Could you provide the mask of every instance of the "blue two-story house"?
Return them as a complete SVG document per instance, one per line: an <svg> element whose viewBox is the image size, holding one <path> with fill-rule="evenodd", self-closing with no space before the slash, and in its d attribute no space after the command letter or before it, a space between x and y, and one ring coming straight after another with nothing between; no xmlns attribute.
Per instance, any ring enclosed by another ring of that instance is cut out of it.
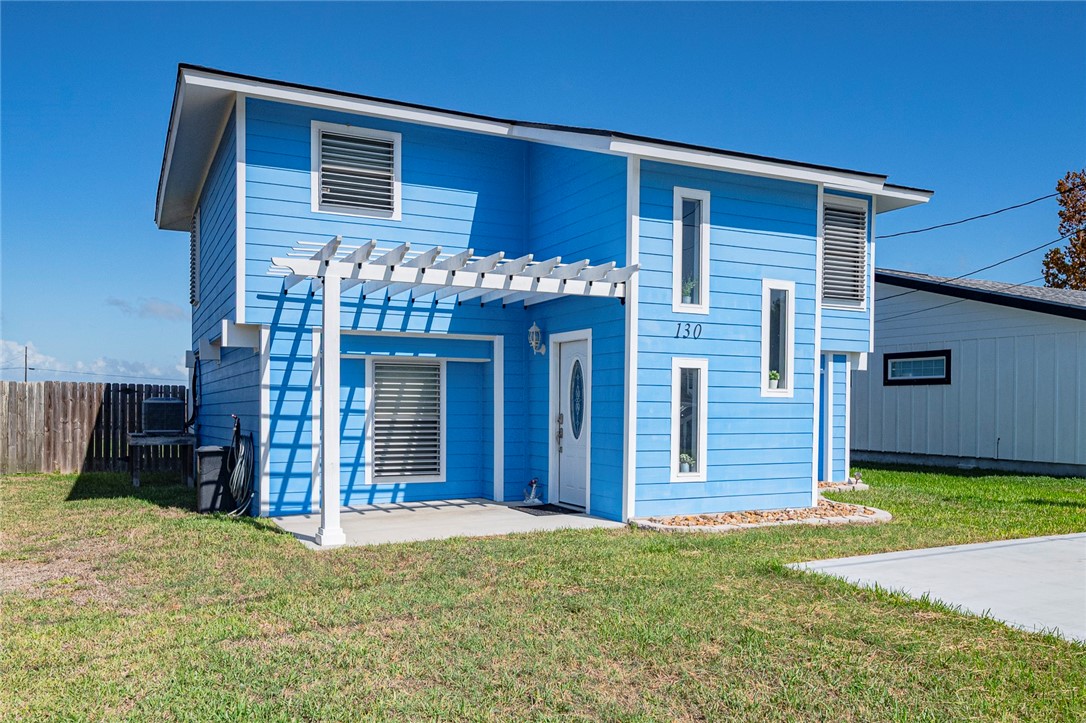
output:
<svg viewBox="0 0 1086 723"><path fill-rule="evenodd" d="M545 500L615 520L671 514L812 506L820 482L847 476L849 370L864 367L872 346L875 215L925 202L932 192L888 184L885 176L600 130L511 121L184 65L180 66L157 197L156 222L162 228L191 233L192 363L199 379L197 430L201 444L227 444L234 413L256 440L254 515L323 514L319 543L340 544L339 505L472 498L514 501L535 478Z"/></svg>

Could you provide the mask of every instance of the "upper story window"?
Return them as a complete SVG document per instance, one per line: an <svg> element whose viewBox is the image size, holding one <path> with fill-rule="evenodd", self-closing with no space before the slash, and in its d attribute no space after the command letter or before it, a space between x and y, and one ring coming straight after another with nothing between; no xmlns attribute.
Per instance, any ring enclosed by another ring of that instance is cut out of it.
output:
<svg viewBox="0 0 1086 723"><path fill-rule="evenodd" d="M192 217L190 228L190 304L195 307L199 305L200 244L200 212L198 208Z"/></svg>
<svg viewBox="0 0 1086 723"><path fill-rule="evenodd" d="M710 247L709 240L710 192L703 190L675 187L674 192L673 229L673 312L709 313L709 267Z"/></svg>
<svg viewBox="0 0 1086 723"><path fill-rule="evenodd" d="M790 281L763 279L762 294L761 396L793 396L795 348L795 300L795 283Z"/></svg>
<svg viewBox="0 0 1086 723"><path fill-rule="evenodd" d="M906 385L943 385L951 383L951 350L944 349L918 352L909 352L889 353L884 355L884 378L883 382L885 386Z"/></svg>
<svg viewBox="0 0 1086 723"><path fill-rule="evenodd" d="M868 204L865 200L825 194L823 205L823 304L857 308L863 308L865 304L867 283Z"/></svg>
<svg viewBox="0 0 1086 723"><path fill-rule="evenodd" d="M337 213L395 220L400 219L401 183L401 134L338 124L312 122L312 135L311 202L313 211Z"/></svg>

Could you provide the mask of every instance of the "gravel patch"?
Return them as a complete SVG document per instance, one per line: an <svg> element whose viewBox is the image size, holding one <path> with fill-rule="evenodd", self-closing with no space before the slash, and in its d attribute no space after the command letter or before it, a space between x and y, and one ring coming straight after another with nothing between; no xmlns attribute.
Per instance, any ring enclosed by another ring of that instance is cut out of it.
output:
<svg viewBox="0 0 1086 723"><path fill-rule="evenodd" d="M870 489L868 484L861 482L845 482L837 483L819 482L818 487L820 491L830 491L834 492L841 491L865 491Z"/></svg>
<svg viewBox="0 0 1086 723"><path fill-rule="evenodd" d="M759 511L748 511L712 514L682 515L632 520L633 525L643 528L660 531L699 532L724 532L761 527L799 524L818 525L857 524L871 524L891 521L892 517L888 512L867 506L835 502L820 497L817 507Z"/></svg>

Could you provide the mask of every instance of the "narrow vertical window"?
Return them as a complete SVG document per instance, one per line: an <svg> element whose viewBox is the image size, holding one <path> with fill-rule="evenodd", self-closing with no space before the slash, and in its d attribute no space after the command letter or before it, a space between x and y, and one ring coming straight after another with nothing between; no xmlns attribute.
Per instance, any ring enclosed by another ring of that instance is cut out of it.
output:
<svg viewBox="0 0 1086 723"><path fill-rule="evenodd" d="M763 283L762 336L762 362L761 385L764 396L792 396L794 377L794 303L795 287L794 282L765 279Z"/></svg>
<svg viewBox="0 0 1086 723"><path fill-rule="evenodd" d="M706 480L708 364L706 359L674 358L673 363L672 386L672 451L671 455L672 481L702 481Z"/></svg>
<svg viewBox="0 0 1086 723"><path fill-rule="evenodd" d="M701 261L700 256L700 242L701 202L695 199L689 199L683 198L682 206L682 304L701 304L700 300L702 291L699 287Z"/></svg>
<svg viewBox="0 0 1086 723"><path fill-rule="evenodd" d="M673 274L674 280L673 311L687 313L708 313L709 303L709 212L710 194L705 190L676 188L674 192L674 219Z"/></svg>

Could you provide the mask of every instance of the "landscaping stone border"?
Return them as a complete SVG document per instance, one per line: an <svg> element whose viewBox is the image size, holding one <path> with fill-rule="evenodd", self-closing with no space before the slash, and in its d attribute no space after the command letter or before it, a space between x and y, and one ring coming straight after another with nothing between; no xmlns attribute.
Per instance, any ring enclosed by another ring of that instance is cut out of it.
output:
<svg viewBox="0 0 1086 723"><path fill-rule="evenodd" d="M635 518L630 520L631 524L639 528L662 532L694 532L719 533L767 527L790 525L832 525L855 524L875 524L889 522L893 519L891 513L875 508L863 506L873 514L856 514L844 516L814 517L804 519L760 522L756 523L736 523L717 525L669 525L646 518Z"/></svg>
<svg viewBox="0 0 1086 723"><path fill-rule="evenodd" d="M870 486L862 482L855 483L847 483L833 484L819 487L819 492L860 491L866 491L870 489Z"/></svg>

